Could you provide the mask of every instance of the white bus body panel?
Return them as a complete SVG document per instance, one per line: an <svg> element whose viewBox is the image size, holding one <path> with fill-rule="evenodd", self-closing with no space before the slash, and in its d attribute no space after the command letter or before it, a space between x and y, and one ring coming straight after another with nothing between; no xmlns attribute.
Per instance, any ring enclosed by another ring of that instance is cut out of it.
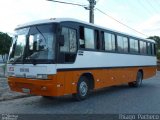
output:
<svg viewBox="0 0 160 120"><path fill-rule="evenodd" d="M7 69L8 73L12 73L16 76L22 76L25 74L26 78L27 77L37 76L39 74L45 74L49 75L58 73L57 72L57 69L70 69L83 68L81 69L89 68L87 69L94 68L100 68L125 67L129 67L148 66L156 66L156 57L152 56L137 55L125 54L110 53L104 52L85 51L83 51L83 56L82 53L80 56L78 51L77 56L75 62L70 64L39 64L35 65L29 64L19 64L11 65L13 64L8 64Z"/></svg>
<svg viewBox="0 0 160 120"><path fill-rule="evenodd" d="M78 52L76 60L74 64L57 64L57 69L75 68L95 68L116 67L126 67L143 66L156 66L156 57L154 56L137 55L129 54L121 54L113 53L101 52L87 51L83 51L83 55L79 55L79 53Z"/></svg>
<svg viewBox="0 0 160 120"><path fill-rule="evenodd" d="M39 64L35 65L31 64L19 64L11 65L13 64L8 64L7 66L7 70L8 74L12 73L13 74L18 77L18 76L20 77L25 75L25 76L30 78L34 77L33 78L37 76L39 74L45 74L47 75L52 74L56 74L56 65L54 64Z"/></svg>

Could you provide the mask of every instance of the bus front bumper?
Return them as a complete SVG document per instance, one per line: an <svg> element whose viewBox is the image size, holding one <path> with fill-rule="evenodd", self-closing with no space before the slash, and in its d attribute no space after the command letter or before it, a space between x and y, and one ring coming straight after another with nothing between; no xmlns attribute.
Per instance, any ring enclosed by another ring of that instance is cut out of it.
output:
<svg viewBox="0 0 160 120"><path fill-rule="evenodd" d="M54 84L53 80L36 80L32 79L20 78L9 77L8 79L8 83L11 90L14 91L24 93L35 95L46 96L60 96L64 94L61 92L59 92L59 90L56 84Z"/></svg>

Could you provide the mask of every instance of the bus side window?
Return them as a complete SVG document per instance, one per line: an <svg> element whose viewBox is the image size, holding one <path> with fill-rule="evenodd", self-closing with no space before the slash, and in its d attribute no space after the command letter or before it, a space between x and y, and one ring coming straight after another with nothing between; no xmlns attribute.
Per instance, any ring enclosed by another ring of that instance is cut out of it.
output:
<svg viewBox="0 0 160 120"><path fill-rule="evenodd" d="M133 53L138 53L139 52L138 41L138 40L130 38L129 40L130 42L129 41L130 45L130 52Z"/></svg>
<svg viewBox="0 0 160 120"><path fill-rule="evenodd" d="M79 32L80 36L79 37L80 48L93 49L95 49L95 42L94 38L95 38L94 34L94 30L89 28L85 28L81 26L80 25Z"/></svg>
<svg viewBox="0 0 160 120"><path fill-rule="evenodd" d="M85 28L84 30L85 40L85 48L90 49L95 49L95 43L94 34L94 30L89 28Z"/></svg>
<svg viewBox="0 0 160 120"><path fill-rule="evenodd" d="M75 53L77 49L76 40L76 30L64 27L62 29L62 35L64 35L64 46L61 46L60 49L61 52L66 52Z"/></svg>
<svg viewBox="0 0 160 120"><path fill-rule="evenodd" d="M69 44L70 53L75 53L77 51L77 47L76 34L76 30L72 29L69 29L68 33L69 31L69 38L70 46Z"/></svg>
<svg viewBox="0 0 160 120"><path fill-rule="evenodd" d="M60 49L61 52L69 52L69 39L68 32L68 28L64 27L62 29L62 35L64 35L64 46L61 46Z"/></svg>
<svg viewBox="0 0 160 120"><path fill-rule="evenodd" d="M105 50L108 51L115 51L115 35L110 33L105 32L104 34L104 38Z"/></svg>
<svg viewBox="0 0 160 120"><path fill-rule="evenodd" d="M61 57L63 57L60 59L64 59L60 61L62 61L71 63L75 61L77 48L76 34L76 30L74 29L69 28L65 27L63 27L62 30L62 35L64 35L64 46L62 46L60 47L60 51L62 55Z"/></svg>
<svg viewBox="0 0 160 120"><path fill-rule="evenodd" d="M152 55L152 44L148 42L147 45L147 53L148 55Z"/></svg>
<svg viewBox="0 0 160 120"><path fill-rule="evenodd" d="M128 38L127 37L119 36L118 34L117 39L118 47L118 51L121 53L128 53Z"/></svg>
<svg viewBox="0 0 160 120"><path fill-rule="evenodd" d="M155 56L156 54L156 49L155 44L152 43L152 55Z"/></svg>
<svg viewBox="0 0 160 120"><path fill-rule="evenodd" d="M146 54L147 52L147 48L146 50L147 44L147 43L143 41L140 41L140 53L142 54Z"/></svg>

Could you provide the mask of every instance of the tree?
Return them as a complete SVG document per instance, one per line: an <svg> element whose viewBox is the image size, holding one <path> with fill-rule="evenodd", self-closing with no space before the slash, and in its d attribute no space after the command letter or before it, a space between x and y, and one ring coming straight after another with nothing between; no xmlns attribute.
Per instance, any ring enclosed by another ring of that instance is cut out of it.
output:
<svg viewBox="0 0 160 120"><path fill-rule="evenodd" d="M10 48L12 41L12 37L11 37L6 33L0 32L0 54L2 55L2 59L4 62L5 58L6 53L8 56Z"/></svg>
<svg viewBox="0 0 160 120"><path fill-rule="evenodd" d="M157 58L160 59L160 37L158 36L150 36L149 39L151 39L155 40L157 45L156 44L157 48L156 46L157 52Z"/></svg>

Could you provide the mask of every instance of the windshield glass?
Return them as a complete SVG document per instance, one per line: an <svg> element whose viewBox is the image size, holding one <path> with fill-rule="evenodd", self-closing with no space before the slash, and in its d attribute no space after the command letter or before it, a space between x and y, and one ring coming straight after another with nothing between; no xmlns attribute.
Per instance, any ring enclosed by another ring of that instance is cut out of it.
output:
<svg viewBox="0 0 160 120"><path fill-rule="evenodd" d="M55 47L55 33L53 29L54 27L51 25L41 25L37 26L34 26L27 28L16 30L16 35L15 35L13 44L11 48L9 60L9 62L16 63L34 63L32 62L40 63L53 62L54 59L55 61L55 51L54 53Z"/></svg>
<svg viewBox="0 0 160 120"><path fill-rule="evenodd" d="M15 35L13 39L13 43L11 48L10 51L9 61L11 62L18 61L16 62L21 61L22 61L24 50L26 43L26 37L28 33L29 29L30 28L26 28L22 29L15 31Z"/></svg>

